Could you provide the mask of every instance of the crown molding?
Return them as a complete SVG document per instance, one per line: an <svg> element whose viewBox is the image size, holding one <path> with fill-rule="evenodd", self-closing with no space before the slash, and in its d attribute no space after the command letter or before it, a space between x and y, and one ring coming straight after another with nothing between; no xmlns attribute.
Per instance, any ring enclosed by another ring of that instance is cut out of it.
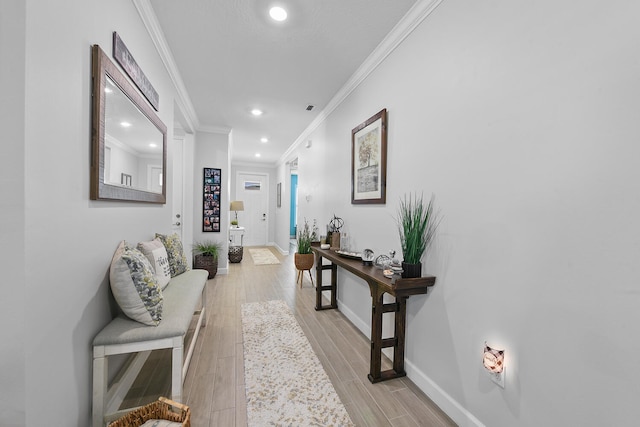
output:
<svg viewBox="0 0 640 427"><path fill-rule="evenodd" d="M132 0L147 30L176 89L177 97L176 103L181 110L189 126L193 129L198 129L200 125L196 112L191 101L172 54L164 36L164 34L149 0Z"/></svg>
<svg viewBox="0 0 640 427"><path fill-rule="evenodd" d="M325 107L279 159L278 164L283 164L292 154L327 118L399 45L412 33L414 29L436 9L444 0L419 0L411 8L365 60L344 85L329 102Z"/></svg>
<svg viewBox="0 0 640 427"><path fill-rule="evenodd" d="M211 133L228 135L232 132L232 128L220 126L199 126L197 129L198 132Z"/></svg>

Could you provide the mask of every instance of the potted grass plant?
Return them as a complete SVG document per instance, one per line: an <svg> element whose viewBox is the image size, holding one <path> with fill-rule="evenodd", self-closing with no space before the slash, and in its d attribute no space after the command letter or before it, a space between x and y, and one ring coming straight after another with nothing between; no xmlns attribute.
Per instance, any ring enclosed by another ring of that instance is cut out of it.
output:
<svg viewBox="0 0 640 427"><path fill-rule="evenodd" d="M194 242L192 251L194 255L193 266L196 269L203 269L209 272L208 280L214 278L217 273L218 267L218 262L219 254L222 249L221 243L210 240L206 240L199 242Z"/></svg>
<svg viewBox="0 0 640 427"><path fill-rule="evenodd" d="M421 277L422 258L431 244L437 228L441 219L438 214L434 212L434 195L427 203L424 199L422 195L418 196L409 194L404 196L400 201L398 212L397 222L400 239L403 258L402 266L403 270L402 277Z"/></svg>
<svg viewBox="0 0 640 427"><path fill-rule="evenodd" d="M294 256L294 262L296 269L301 271L310 270L314 262L314 256L311 249L311 243L314 235L318 235L316 230L312 231L307 220L305 219L303 227L298 231L297 238L297 250Z"/></svg>

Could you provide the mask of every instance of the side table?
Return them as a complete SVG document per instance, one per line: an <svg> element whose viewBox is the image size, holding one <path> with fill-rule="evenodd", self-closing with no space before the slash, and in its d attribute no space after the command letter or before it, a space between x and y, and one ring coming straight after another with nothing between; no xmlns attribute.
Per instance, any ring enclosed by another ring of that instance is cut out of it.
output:
<svg viewBox="0 0 640 427"><path fill-rule="evenodd" d="M245 228L243 227L230 227L229 232L229 242L230 242L228 255L230 263L238 263L242 261L243 255L243 239Z"/></svg>

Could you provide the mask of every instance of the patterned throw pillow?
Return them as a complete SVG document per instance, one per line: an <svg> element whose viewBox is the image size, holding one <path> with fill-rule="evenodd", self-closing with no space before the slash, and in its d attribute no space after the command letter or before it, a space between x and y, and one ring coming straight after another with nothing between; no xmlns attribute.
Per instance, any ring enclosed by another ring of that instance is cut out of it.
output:
<svg viewBox="0 0 640 427"><path fill-rule="evenodd" d="M155 276L162 290L164 290L168 284L171 278L171 273L168 256L164 244L157 238L151 241L138 243L137 249L141 251L149 261L155 272Z"/></svg>
<svg viewBox="0 0 640 427"><path fill-rule="evenodd" d="M156 233L155 237L160 239L164 245L166 249L170 265L171 277L174 277L187 271L189 268L186 257L184 253L183 246L179 236L175 233L169 236Z"/></svg>
<svg viewBox="0 0 640 427"><path fill-rule="evenodd" d="M162 317L163 297L152 267L147 258L138 250L130 246L123 240L115 252L110 269L110 285L115 298L125 315L132 319L147 325L154 326L158 325Z"/></svg>

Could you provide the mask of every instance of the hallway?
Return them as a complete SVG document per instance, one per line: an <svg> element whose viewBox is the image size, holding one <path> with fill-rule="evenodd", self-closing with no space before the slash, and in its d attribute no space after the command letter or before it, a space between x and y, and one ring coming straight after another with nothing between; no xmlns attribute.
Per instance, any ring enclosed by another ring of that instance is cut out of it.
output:
<svg viewBox="0 0 640 427"><path fill-rule="evenodd" d="M185 403L192 408L192 426L247 426L244 387L242 331L239 309L243 303L279 299L283 300L289 305L347 409L353 421L359 426L451 426L456 425L406 377L373 385L366 379L369 368L369 340L337 310L314 311L315 293L307 276L301 290L296 284L296 273L293 263L293 255L285 256L270 248L280 261L280 265L254 265L247 250L241 263L229 264L229 275L218 275L208 282L208 324L201 332L184 386ZM147 397L136 403L141 404L156 399L159 386L168 390L168 380L157 378L139 382L136 387L139 396L141 392ZM147 367L147 373L168 371L170 362L166 354L154 357L155 365Z"/></svg>

